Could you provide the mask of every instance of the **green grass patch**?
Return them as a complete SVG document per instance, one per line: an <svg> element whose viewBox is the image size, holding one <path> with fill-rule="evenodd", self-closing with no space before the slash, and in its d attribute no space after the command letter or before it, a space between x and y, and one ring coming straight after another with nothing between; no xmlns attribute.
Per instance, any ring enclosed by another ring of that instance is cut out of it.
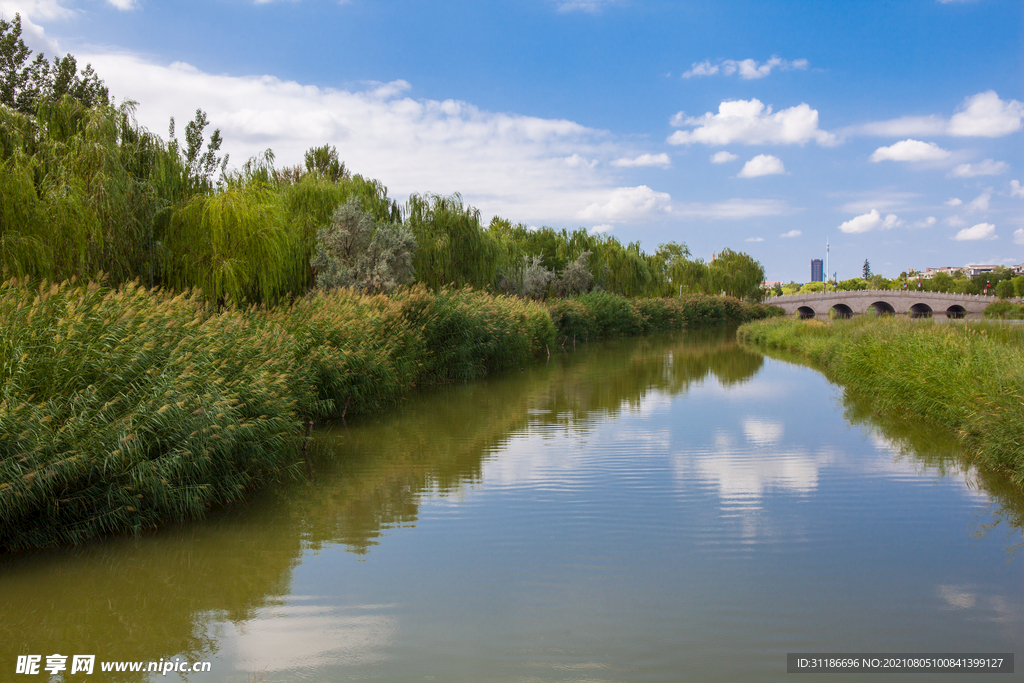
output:
<svg viewBox="0 0 1024 683"><path fill-rule="evenodd" d="M1024 486L1024 343L1024 328L986 323L937 323L884 317L872 320L863 318L826 323L785 319L750 323L738 329L739 340L765 349L795 352L815 362L834 380L858 394L871 397L872 410L884 414L903 414L936 422L956 431L970 457L981 466L1006 474L1017 487Z"/></svg>

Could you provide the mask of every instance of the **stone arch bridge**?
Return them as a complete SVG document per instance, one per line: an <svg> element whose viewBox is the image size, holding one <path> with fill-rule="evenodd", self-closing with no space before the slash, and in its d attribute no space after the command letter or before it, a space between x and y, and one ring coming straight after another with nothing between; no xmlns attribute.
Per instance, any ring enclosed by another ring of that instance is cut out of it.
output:
<svg viewBox="0 0 1024 683"><path fill-rule="evenodd" d="M911 317L959 318L980 319L986 306L995 301L995 297L905 290L855 290L781 296L769 298L766 303L781 307L790 315L798 315L803 318L827 317L832 310L835 317L850 317L871 312L878 314L903 315Z"/></svg>

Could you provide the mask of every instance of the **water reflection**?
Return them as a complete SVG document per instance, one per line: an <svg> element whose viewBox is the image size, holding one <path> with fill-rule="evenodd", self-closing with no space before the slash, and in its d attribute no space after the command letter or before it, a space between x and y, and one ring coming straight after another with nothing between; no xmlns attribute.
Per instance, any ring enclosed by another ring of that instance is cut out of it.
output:
<svg viewBox="0 0 1024 683"><path fill-rule="evenodd" d="M314 451L315 480L288 482L202 523L168 529L140 539L114 539L73 550L6 557L0 564L0 668L24 654L96 654L104 660L214 659L215 675L194 680L245 680L244 675L266 669L269 680L331 680L360 669L365 676L394 680L423 678L427 664L439 667L438 680L519 678L619 680L630 678L627 662L647 662L653 672L678 671L685 653L739 645L754 654L805 645L835 626L835 563L850 562L844 591L861 597L880 592L862 623L885 611L885 591L908 587L888 575L905 521L867 518L871 531L842 527L864 498L892 496L894 489L835 476L841 470L892 480L962 474L995 508L977 524L979 533L1006 526L1019 544L1024 498L999 476L972 471L941 430L874 415L865 399L843 395L844 422L835 414L834 389L734 343L731 329L583 346L510 376L426 392L385 414L319 430ZM918 601L998 625L1009 634L1023 625L1015 594L1001 584L949 572L913 579ZM857 424L882 457L867 458L832 434L808 427L822 420L838 431ZM721 680L760 679L758 668L716 670L703 667L702 676ZM420 650L441 624L445 630L439 655ZM816 597L810 610L789 599L795 594ZM124 673L103 680L139 681L146 675ZM437 662L445 657L468 668L446 670ZM833 532L854 549L842 557ZM880 528L899 540L878 544ZM826 487L840 496L815 498ZM765 553L766 538L780 549Z"/></svg>

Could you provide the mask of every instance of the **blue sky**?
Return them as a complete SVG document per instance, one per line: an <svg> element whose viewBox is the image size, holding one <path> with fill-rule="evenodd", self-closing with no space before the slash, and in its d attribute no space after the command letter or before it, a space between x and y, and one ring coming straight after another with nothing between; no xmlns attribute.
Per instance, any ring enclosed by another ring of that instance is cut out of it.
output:
<svg viewBox="0 0 1024 683"><path fill-rule="evenodd" d="M5 18L21 12L29 45L50 55L68 51L93 65L118 100L136 99L141 123L164 136L170 115L182 125L201 107L221 130L233 165L266 148L274 149L278 165L296 164L309 146L333 143L353 171L382 180L400 200L412 192L460 193L488 219L495 214L531 225L608 231L649 251L669 240L682 241L705 260L725 246L748 252L765 265L768 280L808 280L810 258L823 258L829 240L831 269L842 279L859 275L865 257L882 274L946 265L1024 263L1024 6L1019 0L906 0L902 2L669 2L630 0L550 0L427 2L372 0L217 0L170 2L147 0L0 0Z"/></svg>

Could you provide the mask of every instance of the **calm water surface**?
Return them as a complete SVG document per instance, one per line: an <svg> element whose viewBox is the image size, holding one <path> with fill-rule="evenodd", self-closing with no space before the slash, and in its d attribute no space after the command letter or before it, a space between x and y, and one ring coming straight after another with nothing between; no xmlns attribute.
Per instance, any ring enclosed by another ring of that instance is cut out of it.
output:
<svg viewBox="0 0 1024 683"><path fill-rule="evenodd" d="M188 677L189 681L787 681L785 654L797 651L1015 652L1024 657L1024 554L1020 551L1024 501L998 478L979 474L960 465L951 438L935 428L877 416L814 370L738 348L729 329L591 345L501 378L419 394L386 414L319 431L312 483L296 481L201 523L167 529L139 539L115 539L73 550L8 557L0 561L0 681L46 679L13 675L17 654L96 654L98 660L209 659L213 671ZM65 680L176 680L178 675L97 674ZM922 677L914 680L1024 681L1017 675ZM835 676L797 675L799 681L836 680ZM872 675L873 683L907 677Z"/></svg>

